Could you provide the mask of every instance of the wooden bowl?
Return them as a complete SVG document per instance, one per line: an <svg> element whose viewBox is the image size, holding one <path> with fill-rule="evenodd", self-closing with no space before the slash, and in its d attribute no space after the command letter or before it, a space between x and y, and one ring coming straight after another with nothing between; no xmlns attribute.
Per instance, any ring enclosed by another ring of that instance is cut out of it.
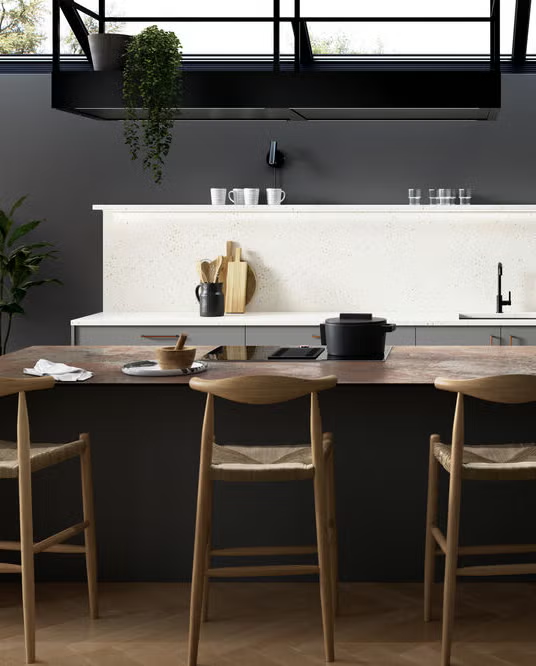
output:
<svg viewBox="0 0 536 666"><path fill-rule="evenodd" d="M176 350L171 346L169 347L161 347L156 349L157 360L161 368L166 370L173 369L183 369L191 367L196 355L196 347L184 347L180 350Z"/></svg>

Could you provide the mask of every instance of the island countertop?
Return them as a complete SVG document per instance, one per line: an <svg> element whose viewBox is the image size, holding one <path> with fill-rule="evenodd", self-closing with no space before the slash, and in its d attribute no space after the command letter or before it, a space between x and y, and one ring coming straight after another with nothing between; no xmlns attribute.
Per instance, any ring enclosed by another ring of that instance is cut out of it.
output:
<svg viewBox="0 0 536 666"><path fill-rule="evenodd" d="M340 384L359 385L376 384L407 385L431 385L438 376L462 379L500 374L536 374L536 347L463 346L421 346L414 347L394 346L386 362L372 361L291 361L257 362L251 361L209 362L209 369L202 377L221 378L247 374L285 374L311 378L332 374L337 376ZM92 371L95 375L83 385L130 384L187 384L188 376L164 377L134 377L123 374L120 367L131 361L155 359L154 349L146 346L104 346L100 347L44 346L34 346L10 353L0 359L0 375L20 377L24 367L31 367L41 358L64 363ZM198 347L198 359L213 347Z"/></svg>

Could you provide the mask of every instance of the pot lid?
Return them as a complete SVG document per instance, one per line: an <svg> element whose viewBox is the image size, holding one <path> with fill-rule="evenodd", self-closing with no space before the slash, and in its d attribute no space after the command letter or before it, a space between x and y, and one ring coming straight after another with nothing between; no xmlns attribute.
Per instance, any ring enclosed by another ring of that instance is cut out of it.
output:
<svg viewBox="0 0 536 666"><path fill-rule="evenodd" d="M369 313L341 313L339 317L330 318L326 319L326 324L346 325L357 326L386 324L386 318L375 317Z"/></svg>

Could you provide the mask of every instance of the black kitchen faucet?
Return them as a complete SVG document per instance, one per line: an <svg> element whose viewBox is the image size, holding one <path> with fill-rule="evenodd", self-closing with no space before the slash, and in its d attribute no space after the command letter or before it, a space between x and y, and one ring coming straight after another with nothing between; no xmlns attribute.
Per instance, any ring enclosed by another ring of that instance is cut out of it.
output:
<svg viewBox="0 0 536 666"><path fill-rule="evenodd" d="M508 292L508 299L503 299L502 294L502 283L503 267L501 261L498 264L498 291L496 299L496 313L503 313L503 305L511 306L511 291Z"/></svg>

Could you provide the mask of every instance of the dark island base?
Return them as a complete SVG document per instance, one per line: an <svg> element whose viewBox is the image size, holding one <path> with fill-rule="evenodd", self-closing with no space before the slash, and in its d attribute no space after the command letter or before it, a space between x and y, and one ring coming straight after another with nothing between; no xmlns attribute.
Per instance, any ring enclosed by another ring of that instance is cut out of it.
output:
<svg viewBox="0 0 536 666"><path fill-rule="evenodd" d="M182 384L162 386L58 385L55 390L29 395L33 441L71 439L81 430L92 434L100 578L109 581L182 581L190 578L194 527L199 441L205 397ZM425 385L343 385L321 396L325 429L335 433L337 498L341 579L349 581L406 581L422 579L429 433L438 432L449 441L455 397ZM312 543L314 533L311 483L216 484L214 538L217 546ZM462 493L462 543L536 542L536 488L533 483L466 482ZM308 401L303 400L272 407L250 407L216 401L219 442L296 443L306 441ZM34 475L34 521L37 540L77 520L80 508L77 460ZM534 406L500 406L467 401L467 441L534 441ZM84 561L77 556L43 554L36 558L38 580L84 580ZM17 538L16 481L0 482L1 539ZM3 436L14 437L15 400L9 398L1 401ZM442 474L442 502L445 506L446 475Z"/></svg>

